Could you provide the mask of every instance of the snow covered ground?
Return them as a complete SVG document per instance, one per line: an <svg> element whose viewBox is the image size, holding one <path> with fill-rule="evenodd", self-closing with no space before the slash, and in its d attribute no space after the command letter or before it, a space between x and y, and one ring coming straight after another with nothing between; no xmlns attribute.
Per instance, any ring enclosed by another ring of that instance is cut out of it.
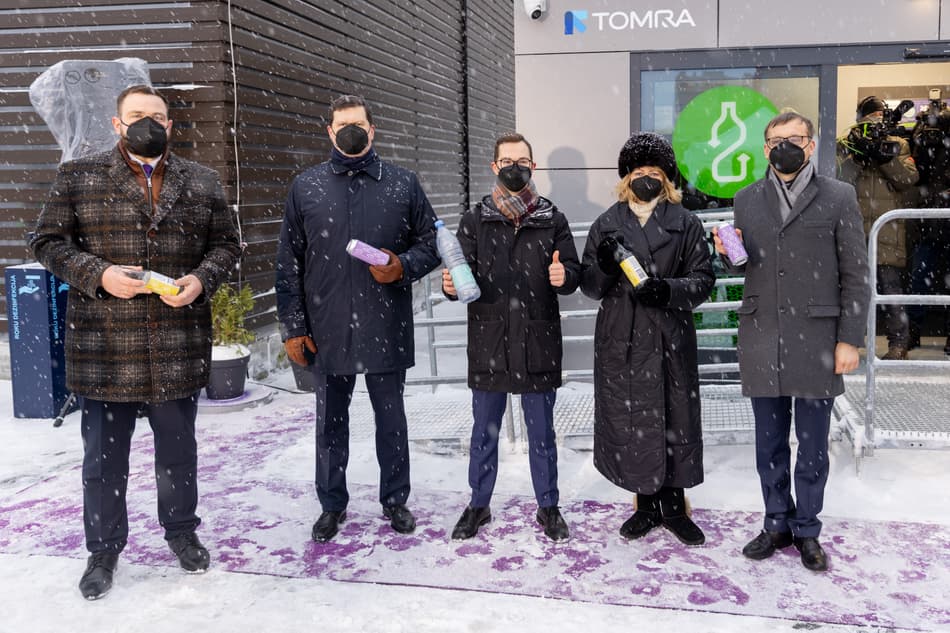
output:
<svg viewBox="0 0 950 633"><path fill-rule="evenodd" d="M220 561L204 576L183 575L171 561L156 565L121 561L114 591L102 601L90 603L81 599L75 586L85 563L81 545L66 555L33 554L29 543L17 542L0 549L0 591L4 605L0 631L174 631L193 628L210 631L379 631L383 632L592 630L607 632L646 628L652 631L727 631L860 630L856 627L693 610L600 604L596 602L511 595L489 591L461 591L427 586L425 577L408 586L330 580L328 576L300 577L227 571ZM946 535L950 520L950 451L879 450L857 476L848 443L835 444L825 508L825 518L932 523ZM80 501L79 465L81 453L77 414L70 415L62 428L54 429L48 421L14 419L8 382L0 382L0 507L9 507L18 492L54 479L62 494ZM751 446L709 446L706 457L706 483L689 492L693 505L702 511L759 511L761 505ZM439 529L449 529L467 500L465 454L433 454L413 447L413 489L458 500L454 507L445 508ZM620 505L629 502L629 494L610 485L593 469L589 451L564 449L559 453L562 506L579 499ZM309 412L312 397L279 391L272 402L260 410L199 416L202 438L247 427L248 421L268 410L283 415ZM307 490L312 479L313 447L306 432L264 465L257 476L276 475ZM496 497L531 495L526 454L509 448L503 451ZM378 477L372 441L353 442L348 476L352 487L375 487ZM421 387L408 397L464 399L458 389L442 388L434 396ZM786 583L789 570L807 580L809 572L798 566L784 566L771 583ZM311 521L319 511L312 491L300 500ZM205 542L214 541L215 525L211 521L201 528ZM15 538L0 515L0 540ZM42 531L75 530L80 526L47 524ZM159 534L138 535L140 541L161 541ZM290 375L275 377L283 387L291 385ZM874 558L876 543L868 542L865 555ZM267 490L249 490L250 498L266 496ZM136 434L150 434L144 419ZM588 385L569 385L569 389L587 390ZM567 515L569 522L580 523L579 517ZM214 502L203 500L200 510ZM154 515L154 505L143 510Z"/></svg>

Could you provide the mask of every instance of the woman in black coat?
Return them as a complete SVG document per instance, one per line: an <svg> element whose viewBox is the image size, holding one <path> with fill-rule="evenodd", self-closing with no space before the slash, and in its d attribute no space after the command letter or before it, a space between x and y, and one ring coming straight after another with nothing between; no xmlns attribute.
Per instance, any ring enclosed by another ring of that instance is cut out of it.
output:
<svg viewBox="0 0 950 633"><path fill-rule="evenodd" d="M623 537L637 539L661 524L687 545L700 545L706 540L702 532L687 515L683 489L703 482L702 440L696 334L691 311L707 299L715 282L709 249L701 221L680 205L681 193L673 187L676 165L672 148L664 138L651 133L637 133L626 142L619 156L618 201L592 224L583 256L582 292L601 303L596 322L594 375L595 395L594 465L612 482L637 494L637 510L619 529ZM649 276L635 288L619 267L616 254L623 249L633 253Z"/></svg>

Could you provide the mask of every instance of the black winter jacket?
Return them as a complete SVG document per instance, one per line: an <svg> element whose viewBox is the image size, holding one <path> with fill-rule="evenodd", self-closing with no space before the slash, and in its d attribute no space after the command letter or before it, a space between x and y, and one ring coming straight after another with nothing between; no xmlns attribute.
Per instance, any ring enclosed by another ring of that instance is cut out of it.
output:
<svg viewBox="0 0 950 633"><path fill-rule="evenodd" d="M643 228L626 203L617 203L600 216L591 226L583 257L582 291L589 297L602 301L596 321L594 373L595 389L594 467L615 484L636 493L654 494L663 486L687 488L703 482L702 442L696 332L691 311L707 299L715 282L709 249L701 221L680 205L660 202ZM648 307L636 302L633 288L626 278L605 275L597 265L597 247L606 236L619 234L649 274L670 282L672 299L667 307Z"/></svg>
<svg viewBox="0 0 950 633"><path fill-rule="evenodd" d="M468 305L468 385L474 389L512 393L537 393L554 389L561 385L562 342L558 294L569 295L577 289L580 278L580 264L566 217L546 198L540 197L537 208L518 228L495 207L489 195L478 205L462 214L457 236L481 291L481 297ZM548 269L556 250L565 269L565 284L557 288L550 286Z"/></svg>
<svg viewBox="0 0 950 633"><path fill-rule="evenodd" d="M414 364L414 345L411 283L427 274L440 262L435 244L435 214L414 172L377 159L364 169L352 170L331 161L310 168L295 179L288 194L278 248L276 279L277 310L283 339L309 334L317 345L316 369L325 374L381 373L408 368ZM403 280L381 285L372 276L366 263L349 256L345 249L351 237L395 252L403 264Z"/></svg>

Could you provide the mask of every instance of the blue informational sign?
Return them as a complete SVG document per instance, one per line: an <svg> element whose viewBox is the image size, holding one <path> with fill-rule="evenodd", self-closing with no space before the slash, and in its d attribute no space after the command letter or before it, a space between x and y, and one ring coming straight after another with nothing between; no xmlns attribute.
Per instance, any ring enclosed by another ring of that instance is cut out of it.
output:
<svg viewBox="0 0 950 633"><path fill-rule="evenodd" d="M64 348L66 303L69 286L48 272L38 263L6 267L5 273L14 415L19 418L55 418L69 397L66 385Z"/></svg>

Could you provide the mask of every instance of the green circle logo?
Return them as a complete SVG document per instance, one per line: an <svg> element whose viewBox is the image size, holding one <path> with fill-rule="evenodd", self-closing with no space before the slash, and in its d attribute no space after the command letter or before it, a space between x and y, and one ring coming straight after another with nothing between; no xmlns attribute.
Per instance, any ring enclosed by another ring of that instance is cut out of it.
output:
<svg viewBox="0 0 950 633"><path fill-rule="evenodd" d="M680 171L689 183L703 193L721 198L732 198L738 190L761 178L769 165L763 151L763 135L766 125L779 111L765 96L749 88L737 86L721 86L703 92L690 101L679 115L673 134L672 143Z"/></svg>

